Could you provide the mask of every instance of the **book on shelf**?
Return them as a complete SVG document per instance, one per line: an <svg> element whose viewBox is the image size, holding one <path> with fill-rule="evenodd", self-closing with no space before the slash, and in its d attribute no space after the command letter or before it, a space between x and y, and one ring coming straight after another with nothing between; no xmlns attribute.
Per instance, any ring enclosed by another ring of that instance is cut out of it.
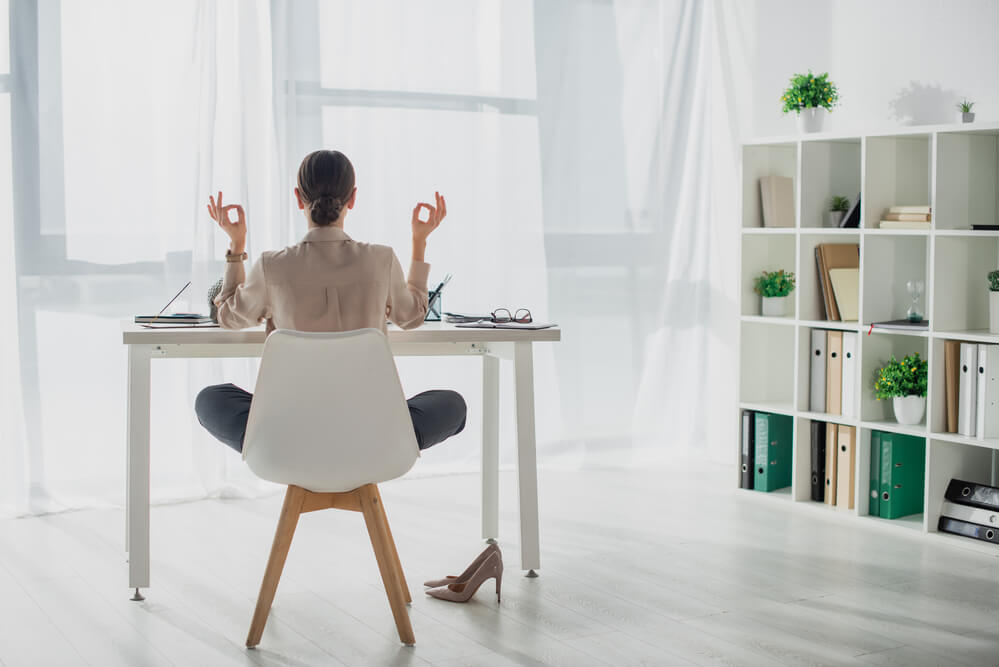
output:
<svg viewBox="0 0 999 667"><path fill-rule="evenodd" d="M898 214L921 214L930 215L932 212L931 206L927 205L900 205L896 206L892 206L887 209L887 213Z"/></svg>
<svg viewBox="0 0 999 667"><path fill-rule="evenodd" d="M877 456L880 461L879 481L880 485L880 496L878 504L880 518L893 519L922 512L925 480L925 438L904 434L880 431L877 439L879 452L874 449L873 431L871 457Z"/></svg>
<svg viewBox="0 0 999 667"><path fill-rule="evenodd" d="M976 425L976 438L994 438L999 437L999 345L979 344L977 356Z"/></svg>
<svg viewBox="0 0 999 667"><path fill-rule="evenodd" d="M928 320L913 321L906 319L896 320L875 322L871 324L872 328L907 331L905 330L916 331L928 330L929 324Z"/></svg>
<svg viewBox="0 0 999 667"><path fill-rule="evenodd" d="M855 481L855 452L856 431L854 426L839 425L837 437L837 483L836 506L849 509L854 509Z"/></svg>
<svg viewBox="0 0 999 667"><path fill-rule="evenodd" d="M931 219L931 214L913 213L894 213L887 210L882 217L882 222L887 221L901 221L924 222L929 222Z"/></svg>
<svg viewBox="0 0 999 667"><path fill-rule="evenodd" d="M999 488L973 482L956 479L951 479L945 492L941 510L941 515L937 526L939 531L999 544Z"/></svg>
<svg viewBox="0 0 999 667"><path fill-rule="evenodd" d="M883 229L906 230L904 229L921 230L929 230L931 223L928 221L906 221L898 220L882 219L879 224L879 228Z"/></svg>
<svg viewBox="0 0 999 667"><path fill-rule="evenodd" d="M959 413L958 398L958 389L960 385L960 351L961 345L959 341L947 340L944 342L945 362L945 393L946 415L946 428L948 433L956 433L958 429L958 417Z"/></svg>
<svg viewBox="0 0 999 667"><path fill-rule="evenodd" d="M960 343L959 387L958 392L958 422L957 433L969 437L975 437L977 424L977 380L976 376L978 347L973 343Z"/></svg>
<svg viewBox="0 0 999 667"><path fill-rule="evenodd" d="M824 502L826 451L826 423L812 420L810 424L811 484L811 500L819 502Z"/></svg>
<svg viewBox="0 0 999 667"><path fill-rule="evenodd" d="M793 420L791 416L758 412L754 413L755 464L753 484L754 489L768 492L791 485L792 471L791 465Z"/></svg>
<svg viewBox="0 0 999 667"><path fill-rule="evenodd" d="M772 175L759 178L764 227L781 227L785 228L794 227L794 200L793 179L786 177Z"/></svg>
<svg viewBox="0 0 999 667"><path fill-rule="evenodd" d="M843 319L838 308L829 274L830 269L859 269L859 244L855 243L845 244L819 244L815 246L816 263L823 300L826 320L839 321Z"/></svg>
<svg viewBox="0 0 999 667"><path fill-rule="evenodd" d="M857 321L859 313L858 305L859 295L859 268L835 268L828 271L830 281L836 305L841 321Z"/></svg>
<svg viewBox="0 0 999 667"><path fill-rule="evenodd" d="M839 223L839 228L858 228L860 225L860 207L861 195L859 192L857 196L853 201L853 202Z"/></svg>
<svg viewBox="0 0 999 667"><path fill-rule="evenodd" d="M972 230L979 231L999 231L999 224L973 224L971 227Z"/></svg>

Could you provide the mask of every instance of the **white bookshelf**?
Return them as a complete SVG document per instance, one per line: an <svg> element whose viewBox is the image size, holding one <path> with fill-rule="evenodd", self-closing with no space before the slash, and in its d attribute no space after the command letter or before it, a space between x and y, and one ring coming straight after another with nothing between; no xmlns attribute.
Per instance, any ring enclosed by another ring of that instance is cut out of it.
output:
<svg viewBox="0 0 999 667"><path fill-rule="evenodd" d="M999 546L936 532L946 484L954 477L994 485L999 484L999 439L970 438L946 431L943 348L945 340L999 343L999 334L988 333L987 271L999 268L999 231L971 231L971 224L999 224L999 123L903 128L860 136L827 133L762 139L745 143L742 152L742 216L740 284L739 408L783 414L793 417L792 486L779 492L744 491L755 496L778 498L810 511L830 512L871 528L919 536L963 548L999 555ZM926 479L923 514L888 521L868 515L870 438L873 429L926 437ZM859 332L855 418L809 411L810 331L814 328ZM810 424L812 420L857 426L855 506L851 511L810 501ZM859 322L825 321L814 256L816 244L857 242L860 249ZM872 387L874 371L892 354L898 357L918 351L929 363L927 411L921 424L906 427L895 422L890 402L875 400ZM763 228L758 178L774 174L794 178L796 227L785 229ZM798 281L785 318L761 317L759 296L753 292L753 279L761 270L794 270ZM922 305L930 324L927 332L897 332L870 327L873 322L904 318L910 301L904 284L913 278L925 281ZM885 207L906 204L930 204L934 214L930 230L883 230L876 228ZM825 228L825 207L832 194L855 198L859 191L862 203L859 229ZM736 445L737 468L741 467L741 442Z"/></svg>

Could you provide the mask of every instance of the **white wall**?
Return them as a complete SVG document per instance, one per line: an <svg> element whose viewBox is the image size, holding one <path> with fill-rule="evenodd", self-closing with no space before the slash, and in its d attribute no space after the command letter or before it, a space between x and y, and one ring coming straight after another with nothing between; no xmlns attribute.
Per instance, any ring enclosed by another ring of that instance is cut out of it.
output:
<svg viewBox="0 0 999 667"><path fill-rule="evenodd" d="M999 3L991 0L757 0L750 15L748 63L752 97L749 137L796 133L795 117L781 114L779 98L793 72L827 72L840 89L841 103L827 119L826 129L839 132L859 132L902 125L945 123L954 122L955 105L964 95L976 102L977 121L999 121Z"/></svg>

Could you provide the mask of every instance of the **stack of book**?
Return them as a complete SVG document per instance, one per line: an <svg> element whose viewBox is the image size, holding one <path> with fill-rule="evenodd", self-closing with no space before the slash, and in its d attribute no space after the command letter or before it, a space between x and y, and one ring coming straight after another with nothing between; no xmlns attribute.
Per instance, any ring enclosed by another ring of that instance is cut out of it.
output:
<svg viewBox="0 0 999 667"><path fill-rule="evenodd" d="M916 436L873 430L871 435L870 482L870 494L869 515L892 519L923 512L925 469L925 439Z"/></svg>
<svg viewBox="0 0 999 667"><path fill-rule="evenodd" d="M855 394L857 373L857 356L858 334L854 332L815 329L811 330L810 372L810 411L857 418Z"/></svg>
<svg viewBox="0 0 999 667"><path fill-rule="evenodd" d="M931 206L892 206L885 211L880 222L880 229L912 229L929 230L931 221Z"/></svg>
<svg viewBox="0 0 999 667"><path fill-rule="evenodd" d="M995 543L999 543L999 488L960 480L952 479L947 488L938 525L940 531Z"/></svg>
<svg viewBox="0 0 999 667"><path fill-rule="evenodd" d="M825 319L836 321L858 321L859 243L850 244L819 244L814 248L819 282L823 299Z"/></svg>
<svg viewBox="0 0 999 667"><path fill-rule="evenodd" d="M852 426L816 421L811 421L811 500L819 502L823 502L829 505L850 509L854 509L856 428Z"/></svg>
<svg viewBox="0 0 999 667"><path fill-rule="evenodd" d="M979 438L999 438L999 345L968 343L949 340L944 342L946 426L948 432Z"/></svg>
<svg viewBox="0 0 999 667"><path fill-rule="evenodd" d="M792 473L792 420L791 416L746 410L742 412L741 472L740 488L770 491L790 486Z"/></svg>

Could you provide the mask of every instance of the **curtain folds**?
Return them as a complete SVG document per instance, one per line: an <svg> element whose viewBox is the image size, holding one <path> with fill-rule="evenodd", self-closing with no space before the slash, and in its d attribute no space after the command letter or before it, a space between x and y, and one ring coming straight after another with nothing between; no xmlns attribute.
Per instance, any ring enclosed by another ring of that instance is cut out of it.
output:
<svg viewBox="0 0 999 667"><path fill-rule="evenodd" d="M564 328L562 343L535 346L539 456L544 466L635 465L668 460L680 449L724 457L735 435L718 410L734 398L733 371L735 205L711 192L734 192L735 144L731 67L741 54L725 42L742 28L740 3L717 0L363 0L179 0L165 5L108 0L79 3L24 0L12 13L18 30L38 37L13 41L11 119L0 116L17 138L31 135L29 117L38 125L29 155L12 150L15 200L36 202L0 222L0 307L18 317L0 335L0 515L14 515L123 504L126 364L118 323L138 313L156 312L188 279L193 283L173 308L205 311L207 290L221 275L226 239L204 211L208 196L218 191L248 210L250 256L299 241L306 226L291 194L300 158L315 148L337 148L352 158L358 175L358 201L345 230L359 240L389 244L407 264L411 207L439 190L448 197L449 218L430 240L431 281L455 274L444 296L444 310L473 312L522 307ZM198 426L191 407L199 388L228 381L252 390L258 362L251 360L157 360L153 362L152 482L153 502L269 493L236 456ZM471 410L465 433L424 453L415 475L478 470L481 369L475 358L401 358L398 365L407 394L442 386L464 393ZM514 406L501 401L501 461L513 465ZM504 398L512 377L503 364Z"/></svg>

